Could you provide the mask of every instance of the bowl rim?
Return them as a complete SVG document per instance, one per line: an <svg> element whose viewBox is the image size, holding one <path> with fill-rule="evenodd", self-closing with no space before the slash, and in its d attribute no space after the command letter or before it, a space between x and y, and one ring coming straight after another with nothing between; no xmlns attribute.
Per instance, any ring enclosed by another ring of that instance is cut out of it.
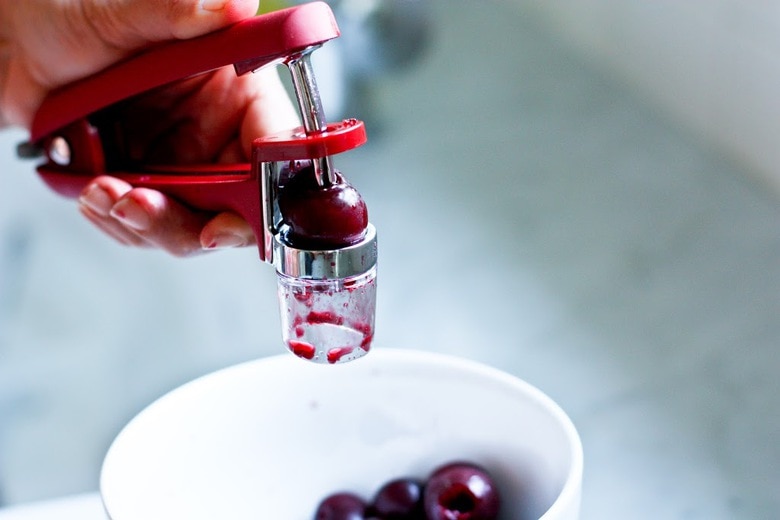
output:
<svg viewBox="0 0 780 520"><path fill-rule="evenodd" d="M375 347L368 355L350 363L359 363L370 356L374 358L385 358L394 362L412 361L446 366L478 376L488 378L499 384L520 390L545 408L563 430L571 456L571 460L564 484L554 501L542 515L539 520L551 518L556 514L571 508L578 508L581 497L581 490L584 462L582 441L572 420L558 403L536 386L517 376L481 361L447 353L404 348ZM297 359L289 352L246 361L221 368L194 378L162 394L145 406L121 428L107 449L101 465L99 477L99 494L106 514L110 518L109 504L104 489L109 456L120 442L126 430L143 418L147 411L152 408L206 379L217 378L232 371L241 370L248 370L255 366L260 366L307 362ZM342 366L337 365L329 368L337 369ZM329 367L320 367L326 371Z"/></svg>

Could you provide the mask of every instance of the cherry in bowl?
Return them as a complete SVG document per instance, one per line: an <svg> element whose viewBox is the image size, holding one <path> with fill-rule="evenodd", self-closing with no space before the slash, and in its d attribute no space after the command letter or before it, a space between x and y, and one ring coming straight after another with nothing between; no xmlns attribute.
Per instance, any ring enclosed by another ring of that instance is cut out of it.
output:
<svg viewBox="0 0 780 520"><path fill-rule="evenodd" d="M325 497L320 503L315 514L315 520L498 520L501 504L498 487L489 472L480 465L467 461L454 461L439 466L424 480L408 477L395 478L384 483L376 492L370 502L365 503L361 497L351 492L338 492Z"/></svg>
<svg viewBox="0 0 780 520"><path fill-rule="evenodd" d="M496 520L500 509L500 498L498 488L492 478L485 469L471 462L452 462L435 469L426 483L423 500L427 520Z"/></svg>

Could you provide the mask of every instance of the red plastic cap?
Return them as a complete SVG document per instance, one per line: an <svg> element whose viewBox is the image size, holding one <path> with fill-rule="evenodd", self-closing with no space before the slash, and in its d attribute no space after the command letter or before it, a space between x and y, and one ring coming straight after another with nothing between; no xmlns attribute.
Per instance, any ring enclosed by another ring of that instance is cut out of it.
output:
<svg viewBox="0 0 780 520"><path fill-rule="evenodd" d="M367 141L367 137L364 123L356 119L347 119L338 123L329 123L324 131L310 134L306 134L302 127L255 139L252 144L254 161L259 162L279 162L283 161L318 158L338 154L359 147Z"/></svg>

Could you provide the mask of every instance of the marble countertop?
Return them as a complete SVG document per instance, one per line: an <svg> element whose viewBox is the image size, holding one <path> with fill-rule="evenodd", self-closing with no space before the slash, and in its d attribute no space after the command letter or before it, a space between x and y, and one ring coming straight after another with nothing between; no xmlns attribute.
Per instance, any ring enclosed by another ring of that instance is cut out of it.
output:
<svg viewBox="0 0 780 520"><path fill-rule="evenodd" d="M28 503L0 509L0 520L108 520L100 496L97 492L73 495L45 500L33 503Z"/></svg>
<svg viewBox="0 0 780 520"><path fill-rule="evenodd" d="M520 376L548 393L570 414L584 441L585 463L582 519L772 519L780 516L780 377L780 198L760 185L744 167L703 143L548 35L532 17L508 5L434 2L436 24L429 49L416 66L387 78L369 92L374 110L366 116L371 143L356 152L337 157L336 164L363 193L380 236L380 280L376 345L447 352L486 362ZM72 205L46 192L27 166L3 157L0 222L0 488L9 504L96 490L99 465L110 440L129 418L160 394L193 377L233 363L279 352L274 273L249 250L233 251L182 262L148 251L128 251L105 240L80 219ZM3 135L3 154L19 135Z"/></svg>

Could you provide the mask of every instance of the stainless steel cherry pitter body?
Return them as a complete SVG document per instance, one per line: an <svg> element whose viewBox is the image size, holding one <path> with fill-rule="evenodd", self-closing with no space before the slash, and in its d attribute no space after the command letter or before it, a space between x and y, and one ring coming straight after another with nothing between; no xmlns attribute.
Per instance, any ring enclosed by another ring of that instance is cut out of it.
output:
<svg viewBox="0 0 780 520"><path fill-rule="evenodd" d="M46 160L36 168L42 178L55 192L75 198L93 177L105 174L124 179L134 186L157 189L193 208L213 212L230 210L239 214L253 227L261 260L273 264L277 271L283 342L299 357L321 363L340 363L360 357L369 350L374 334L377 248L376 231L370 223L361 240L343 247L322 250L294 247L286 236L277 198L293 161L311 161L318 184L325 187L335 179L330 156L356 148L366 141L365 125L355 118L329 124L324 115L310 60L311 52L340 34L331 9L324 2L313 2L247 19L220 31L199 38L164 44L56 91L46 98L35 116L29 140L20 151L41 150ZM249 163L233 164L169 165L139 164L127 157L118 123L112 116L112 108L152 89L231 64L238 75L280 64L288 66L303 125L276 135L256 138L252 143L252 157Z"/></svg>

